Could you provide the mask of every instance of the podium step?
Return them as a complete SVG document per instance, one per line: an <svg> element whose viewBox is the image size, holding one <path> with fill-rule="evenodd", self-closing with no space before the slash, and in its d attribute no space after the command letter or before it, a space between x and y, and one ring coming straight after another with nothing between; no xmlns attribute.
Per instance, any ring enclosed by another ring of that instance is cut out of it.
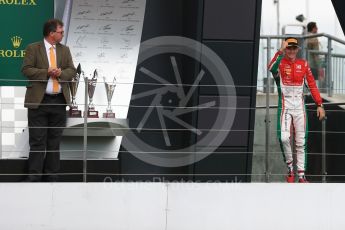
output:
<svg viewBox="0 0 345 230"><path fill-rule="evenodd" d="M87 182L101 182L105 181L109 182L119 180L120 178L120 164L118 160L108 159L100 160L87 160ZM18 182L23 180L27 171L27 159L26 158L22 159L0 159L0 182ZM60 169L59 182L83 182L83 160L61 160Z"/></svg>

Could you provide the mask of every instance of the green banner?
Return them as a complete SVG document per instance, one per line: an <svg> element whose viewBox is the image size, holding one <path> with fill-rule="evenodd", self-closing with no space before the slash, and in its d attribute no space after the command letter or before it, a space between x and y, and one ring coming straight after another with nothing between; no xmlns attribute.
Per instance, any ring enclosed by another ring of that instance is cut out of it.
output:
<svg viewBox="0 0 345 230"><path fill-rule="evenodd" d="M0 0L0 19L2 23L2 28L0 31L0 86L22 86L26 85L26 79L20 72L26 46L29 44L43 39L43 23L54 16L54 0Z"/></svg>

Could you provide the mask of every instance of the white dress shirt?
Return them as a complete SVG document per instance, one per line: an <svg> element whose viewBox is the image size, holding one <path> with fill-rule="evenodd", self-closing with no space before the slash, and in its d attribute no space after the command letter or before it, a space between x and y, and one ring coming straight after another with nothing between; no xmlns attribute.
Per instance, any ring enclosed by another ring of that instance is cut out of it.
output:
<svg viewBox="0 0 345 230"><path fill-rule="evenodd" d="M53 49L54 51L55 59L57 62L56 53L56 45L52 45L44 39L44 42L47 55L49 64L49 66L51 66L50 59L50 49L51 47L55 48ZM46 94L56 94L53 91L53 79L50 77L47 84L46 90ZM59 82L59 88L58 93L59 93L63 92L61 90L61 86Z"/></svg>

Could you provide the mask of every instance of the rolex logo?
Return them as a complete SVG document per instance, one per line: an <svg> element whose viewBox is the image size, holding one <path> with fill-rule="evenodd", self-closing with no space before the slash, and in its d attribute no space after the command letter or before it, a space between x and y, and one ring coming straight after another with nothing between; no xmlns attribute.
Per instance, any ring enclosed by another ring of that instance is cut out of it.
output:
<svg viewBox="0 0 345 230"><path fill-rule="evenodd" d="M18 36L15 36L11 38L12 43L14 48L19 48L21 44L22 40L22 38Z"/></svg>

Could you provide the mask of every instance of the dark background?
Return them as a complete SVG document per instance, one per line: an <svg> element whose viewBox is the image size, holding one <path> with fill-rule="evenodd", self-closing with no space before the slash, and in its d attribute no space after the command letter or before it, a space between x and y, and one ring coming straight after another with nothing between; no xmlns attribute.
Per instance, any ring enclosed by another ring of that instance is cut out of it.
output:
<svg viewBox="0 0 345 230"><path fill-rule="evenodd" d="M255 108L259 40L261 9L261 0L244 0L240 1L218 0L148 0L147 4L142 37L142 41L160 36L181 36L196 40L211 48L223 61L231 73L236 86L237 98L237 110L232 130L222 144L211 155L196 163L181 167L159 167L144 162L129 153L130 149L121 148L119 172L123 181L177 181L190 180L203 182L210 181L219 181L228 182L235 181L250 182L251 169L253 134L255 110L249 108ZM151 131L146 129L161 129L157 114L153 112L144 128L137 136L143 141L168 152L165 156L174 155L168 151L196 144L199 138L190 131L168 131L172 146L167 148L160 130ZM172 82L176 83L169 61L169 55L161 55L145 61L142 66ZM202 129L209 129L212 125L219 110L207 109L185 115L181 119L194 127ZM183 55L177 57L183 84L192 84L202 68L200 64ZM210 101L218 101L220 96L225 96L214 87L198 87L188 106L195 106ZM131 128L136 128L147 108L131 107L129 111L129 120ZM136 77L136 83L158 83L137 70ZM131 105L150 106L153 98L148 97L136 100L132 100ZM212 74L206 73L200 84L205 85L216 85ZM135 85L133 95L153 89L155 86ZM179 125L166 119L168 129L181 129ZM204 146L196 146L191 150L191 154L198 154L198 149ZM190 88L185 87L185 93ZM226 130L230 127L221 127Z"/></svg>

